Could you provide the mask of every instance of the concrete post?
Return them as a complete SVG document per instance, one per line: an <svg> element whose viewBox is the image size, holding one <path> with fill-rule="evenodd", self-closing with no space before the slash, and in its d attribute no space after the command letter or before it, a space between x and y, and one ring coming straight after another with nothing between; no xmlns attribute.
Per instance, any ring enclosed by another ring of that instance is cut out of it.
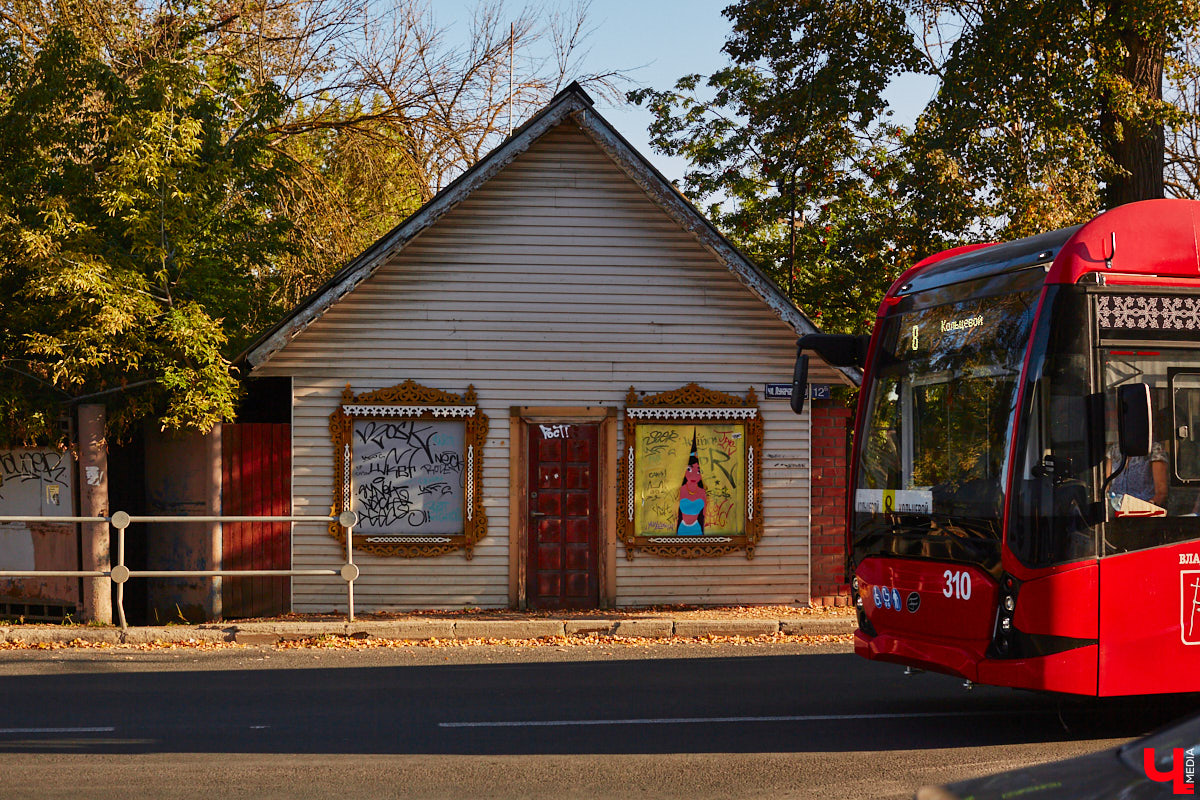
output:
<svg viewBox="0 0 1200 800"><path fill-rule="evenodd" d="M89 404L78 407L80 511L82 516L109 516L108 496L107 443L104 435L105 421L105 405ZM86 571L108 571L110 567L110 527L107 522L82 524L82 569ZM105 578L84 578L83 616L84 620L112 624L112 582Z"/></svg>

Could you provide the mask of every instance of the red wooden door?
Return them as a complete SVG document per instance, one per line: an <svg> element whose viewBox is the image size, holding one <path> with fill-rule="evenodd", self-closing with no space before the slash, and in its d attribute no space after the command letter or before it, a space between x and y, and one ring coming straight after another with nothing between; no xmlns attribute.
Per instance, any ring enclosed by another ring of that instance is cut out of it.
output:
<svg viewBox="0 0 1200 800"><path fill-rule="evenodd" d="M241 423L222 425L222 514L229 516L285 516L291 514L290 451L290 428L288 424ZM290 569L290 523L255 523L223 523L223 569ZM222 582L223 617L230 618L276 615L290 611L290 579L285 577L227 577Z"/></svg>
<svg viewBox="0 0 1200 800"><path fill-rule="evenodd" d="M530 471L528 576L526 585L527 603L531 608L557 609L572 608L596 608L599 604L598 558L599 546L598 479L598 454L599 426L595 424L531 424L529 437Z"/></svg>

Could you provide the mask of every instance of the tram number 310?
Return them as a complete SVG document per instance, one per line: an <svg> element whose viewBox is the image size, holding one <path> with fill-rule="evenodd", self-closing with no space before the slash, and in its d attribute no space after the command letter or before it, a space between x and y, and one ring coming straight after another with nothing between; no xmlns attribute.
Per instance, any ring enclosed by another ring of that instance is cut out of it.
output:
<svg viewBox="0 0 1200 800"><path fill-rule="evenodd" d="M945 570L944 575L946 584L942 591L944 596L952 599L969 600L972 592L972 584L970 572L964 571Z"/></svg>

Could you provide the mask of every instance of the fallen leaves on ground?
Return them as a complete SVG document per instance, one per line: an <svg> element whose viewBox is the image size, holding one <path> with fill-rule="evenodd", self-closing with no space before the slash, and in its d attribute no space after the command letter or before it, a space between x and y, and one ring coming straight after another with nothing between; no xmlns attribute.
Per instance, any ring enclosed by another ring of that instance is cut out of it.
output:
<svg viewBox="0 0 1200 800"><path fill-rule="evenodd" d="M447 647L461 648L484 645L515 647L572 647L605 646L633 647L695 645L723 645L746 646L761 644L791 643L809 645L848 644L853 642L853 634L831 635L811 635L775 633L752 636L710 635L695 637L652 638L590 634L586 635L554 636L526 639L486 638L438 638L423 640L413 640L378 638L363 638L347 636L323 636L279 642L278 649L372 649L418 647L436 648Z"/></svg>
<svg viewBox="0 0 1200 800"><path fill-rule="evenodd" d="M274 646L282 650L317 649L345 649L349 650L417 647L434 648L465 648L484 645L514 647L632 647L702 645L721 645L744 646L786 643L816 646L853 643L853 635L810 635L775 633L755 636L710 635L697 637L652 638L590 634L574 636L558 636L524 639L482 638L449 638L414 640L326 635L315 637L281 641ZM0 641L0 651L36 651L78 649L137 651L192 650L207 651L246 648L250 645L233 642L216 642L193 639L182 641L156 641L148 643L114 643L77 639L63 642Z"/></svg>
<svg viewBox="0 0 1200 800"><path fill-rule="evenodd" d="M623 606L615 609L574 609L566 613L566 618L573 619L599 618L616 620L670 618L686 620L725 619L780 619L822 617L847 617L855 615L852 607L781 605L762 605L706 606L684 605ZM467 607L462 609L431 609L400 611L383 611L359 613L356 618L360 621L389 621L415 619L453 619L508 620L555 619L564 617L563 610L535 610L489 609L474 607ZM309 622L342 621L346 616L337 613L313 614L291 613L253 620L263 622Z"/></svg>
<svg viewBox="0 0 1200 800"><path fill-rule="evenodd" d="M166 650L200 650L204 651L243 648L247 646L231 642L218 642L193 639L181 641L165 641L157 640L147 643L118 643L75 639L70 641L39 642L9 641L0 642L0 650L52 650L75 649L149 651Z"/></svg>

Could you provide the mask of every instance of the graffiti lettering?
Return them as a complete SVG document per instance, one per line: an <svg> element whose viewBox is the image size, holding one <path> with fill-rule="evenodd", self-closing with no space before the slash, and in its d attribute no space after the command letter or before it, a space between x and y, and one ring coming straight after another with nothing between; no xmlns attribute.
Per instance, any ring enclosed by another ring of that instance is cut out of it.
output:
<svg viewBox="0 0 1200 800"><path fill-rule="evenodd" d="M718 469L725 477L730 487L737 488L737 483L728 465L732 460L732 454L716 449L709 449L709 455L712 465Z"/></svg>
<svg viewBox="0 0 1200 800"><path fill-rule="evenodd" d="M724 526L728 524L730 515L734 509L734 501L731 499L724 499L712 504L711 509L711 513L710 524Z"/></svg>
<svg viewBox="0 0 1200 800"><path fill-rule="evenodd" d="M676 442L679 438L678 431L673 429L667 429L663 430L647 430L646 443L651 445Z"/></svg>
<svg viewBox="0 0 1200 800"><path fill-rule="evenodd" d="M424 511L413 508L408 487L392 485L384 477L377 477L371 483L358 487L360 522L371 527L383 527L402 521L411 526L418 527L428 521Z"/></svg>
<svg viewBox="0 0 1200 800"><path fill-rule="evenodd" d="M572 425L560 424L556 425L539 425L543 439L565 439L570 438Z"/></svg>
<svg viewBox="0 0 1200 800"><path fill-rule="evenodd" d="M360 532L365 534L389 532L461 533L463 522L463 492L467 479L463 449L464 423L451 421L406 420L385 422L359 419L354 426L352 475L355 510L360 514Z"/></svg>
<svg viewBox="0 0 1200 800"><path fill-rule="evenodd" d="M6 482L17 482L40 481L66 487L65 477L68 467L63 453L36 451L0 452L0 487Z"/></svg>

